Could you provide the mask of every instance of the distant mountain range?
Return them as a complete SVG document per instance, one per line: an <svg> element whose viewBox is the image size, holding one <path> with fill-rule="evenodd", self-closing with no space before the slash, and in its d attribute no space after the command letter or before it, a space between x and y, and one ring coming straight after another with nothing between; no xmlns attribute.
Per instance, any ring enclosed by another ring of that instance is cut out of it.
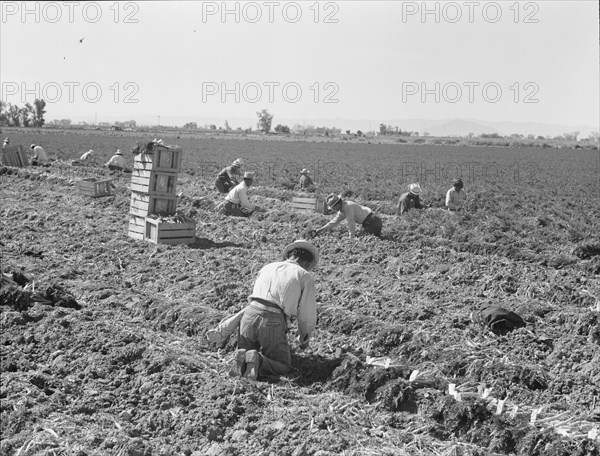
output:
<svg viewBox="0 0 600 456"><path fill-rule="evenodd" d="M378 131L381 123L394 127L398 126L402 131L417 131L421 135L426 132L431 136L465 136L471 133L476 136L486 133L497 133L502 136L516 134L542 136L556 136L579 131L579 138L585 138L592 132L598 132L600 128L587 125L575 125L549 124L534 122L516 122L506 121L492 122L475 119L443 119L439 120L421 119L401 119L383 120L361 119L301 119L279 118L275 115L273 122L273 128L278 124L288 125L291 129L295 124L318 127L335 127L344 131L349 130L353 132L360 130L364 132L371 131ZM181 116L160 116L160 124L166 126L181 126L189 122L195 122L200 126L213 124L219 127L223 127L226 120L232 128L256 128L256 118L231 118L225 119L205 117ZM134 119L140 125L157 125L157 116L137 116L133 115L124 117L98 118L97 122L107 122L124 121ZM73 123L83 121L94 124L95 118L72 118Z"/></svg>

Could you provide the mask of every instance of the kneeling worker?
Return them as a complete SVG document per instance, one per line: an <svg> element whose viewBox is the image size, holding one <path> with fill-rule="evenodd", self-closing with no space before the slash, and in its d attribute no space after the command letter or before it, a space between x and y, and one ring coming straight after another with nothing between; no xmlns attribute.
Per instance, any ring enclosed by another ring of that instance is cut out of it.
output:
<svg viewBox="0 0 600 456"><path fill-rule="evenodd" d="M298 240L283 248L281 261L268 264L260 270L241 320L237 351L229 374L255 380L258 376L287 374L292 371L290 346L287 339L288 323L292 316L297 317L298 327L298 341L301 349L307 348L316 324L317 316L316 308L315 281L310 272L318 263L318 250L310 241Z"/></svg>
<svg viewBox="0 0 600 456"><path fill-rule="evenodd" d="M231 189L225 198L224 204L219 210L219 212L225 215L229 215L246 217L252 214L255 208L248 200L247 192L253 183L254 179L254 174L251 172L245 172L244 174L243 181Z"/></svg>
<svg viewBox="0 0 600 456"><path fill-rule="evenodd" d="M373 234L378 237L381 236L382 227L383 223L380 217L374 214L370 208L361 205L349 200L343 200L341 195L330 194L326 199L326 203L332 211L338 211L335 217L328 223L315 231L315 236L323 232L331 229L338 225L345 219L347 219L350 240L354 239L356 232L356 224L362 225L364 231Z"/></svg>
<svg viewBox="0 0 600 456"><path fill-rule="evenodd" d="M104 166L108 167L110 170L114 170L123 171L127 168L127 164L125 158L124 158L119 148L116 152L111 158Z"/></svg>

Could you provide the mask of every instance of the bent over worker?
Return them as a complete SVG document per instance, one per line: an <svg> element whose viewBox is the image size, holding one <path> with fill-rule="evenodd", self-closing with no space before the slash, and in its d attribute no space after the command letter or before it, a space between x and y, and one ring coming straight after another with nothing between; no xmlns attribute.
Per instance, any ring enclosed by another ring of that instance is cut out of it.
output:
<svg viewBox="0 0 600 456"><path fill-rule="evenodd" d="M251 172L244 173L243 181L232 189L229 192L225 198L224 204L220 205L218 211L224 215L229 215L245 217L251 215L255 208L248 200L247 191L252 186L254 179L254 174Z"/></svg>
<svg viewBox="0 0 600 456"><path fill-rule="evenodd" d="M413 183L408 186L409 191L401 195L398 201L398 211L400 215L414 208L417 209L424 209L425 207L422 203L420 199L420 195L422 191L419 183Z"/></svg>
<svg viewBox="0 0 600 456"><path fill-rule="evenodd" d="M121 152L118 148L116 152L104 166L109 168L110 170L123 171L127 169L127 165L126 161Z"/></svg>
<svg viewBox="0 0 600 456"><path fill-rule="evenodd" d="M349 200L344 200L341 195L330 194L326 199L326 203L333 212L337 211L336 216L328 223L315 231L314 236L331 229L338 225L345 219L347 219L350 240L354 239L356 232L356 224L362 225L364 231L380 237L383 223L380 217L373 213L371 209Z"/></svg>
<svg viewBox="0 0 600 456"><path fill-rule="evenodd" d="M314 277L309 273L318 263L318 250L310 241L298 240L283 248L281 261L268 264L259 271L252 293L248 299L249 303L244 310L240 323L238 346L230 372L230 376L239 376L254 380L260 376L286 374L293 370L291 363L291 352L287 337L288 325L291 317L296 317L298 325L298 341L301 349L308 348L317 318Z"/></svg>
<svg viewBox="0 0 600 456"><path fill-rule="evenodd" d="M234 186L238 185L241 175L241 167L243 164L242 158L238 158L233 162L231 166L226 167L222 170L220 172L215 180L215 186L220 193L228 193Z"/></svg>

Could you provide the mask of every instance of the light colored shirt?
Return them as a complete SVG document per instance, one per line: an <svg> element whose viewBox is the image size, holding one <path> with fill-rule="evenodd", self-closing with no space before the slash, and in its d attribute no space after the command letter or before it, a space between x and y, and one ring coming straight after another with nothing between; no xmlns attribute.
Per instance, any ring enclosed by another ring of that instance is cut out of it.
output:
<svg viewBox="0 0 600 456"><path fill-rule="evenodd" d="M283 261L267 264L260 270L251 295L248 299L249 302L256 298L263 299L279 306L287 317L296 316L298 324L298 332L301 340L309 340L314 330L317 321L315 282L313 277L309 272L293 261Z"/></svg>
<svg viewBox="0 0 600 456"><path fill-rule="evenodd" d="M458 191L453 187L448 190L446 196L446 200L445 204L450 210L454 210L461 209L463 206L467 196L465 191L462 188Z"/></svg>
<svg viewBox="0 0 600 456"><path fill-rule="evenodd" d="M33 150L33 158L37 159L38 163L43 164L47 163L48 161L48 157L44 149L40 146L35 146Z"/></svg>
<svg viewBox="0 0 600 456"><path fill-rule="evenodd" d="M122 168L126 168L127 164L125 158L121 155L113 155L110 160L106 163L106 166L112 165L113 166L117 166Z"/></svg>
<svg viewBox="0 0 600 456"><path fill-rule="evenodd" d="M228 195L224 199L234 204L240 205L250 211L254 210L254 206L250 204L247 195L248 186L247 186L245 181L242 182L229 191Z"/></svg>
<svg viewBox="0 0 600 456"><path fill-rule="evenodd" d="M326 231L335 227L341 223L345 219L347 219L348 227L351 237L354 237L356 232L356 224L362 224L369 214L373 211L369 208L358 204L352 201L347 200L342 202L342 208L330 222L323 226L320 230Z"/></svg>

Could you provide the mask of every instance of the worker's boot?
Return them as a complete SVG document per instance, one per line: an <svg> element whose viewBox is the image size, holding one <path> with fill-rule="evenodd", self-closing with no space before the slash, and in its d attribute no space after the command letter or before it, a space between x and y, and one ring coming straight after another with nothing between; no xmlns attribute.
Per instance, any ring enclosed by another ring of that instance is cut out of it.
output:
<svg viewBox="0 0 600 456"><path fill-rule="evenodd" d="M244 349L238 349L235 354L233 362L229 372L229 375L233 377L243 377L245 370L245 363L247 351Z"/></svg>
<svg viewBox="0 0 600 456"><path fill-rule="evenodd" d="M257 380L260 366L260 356L257 350L248 350L245 355L245 359L246 367L243 377L252 380Z"/></svg>

